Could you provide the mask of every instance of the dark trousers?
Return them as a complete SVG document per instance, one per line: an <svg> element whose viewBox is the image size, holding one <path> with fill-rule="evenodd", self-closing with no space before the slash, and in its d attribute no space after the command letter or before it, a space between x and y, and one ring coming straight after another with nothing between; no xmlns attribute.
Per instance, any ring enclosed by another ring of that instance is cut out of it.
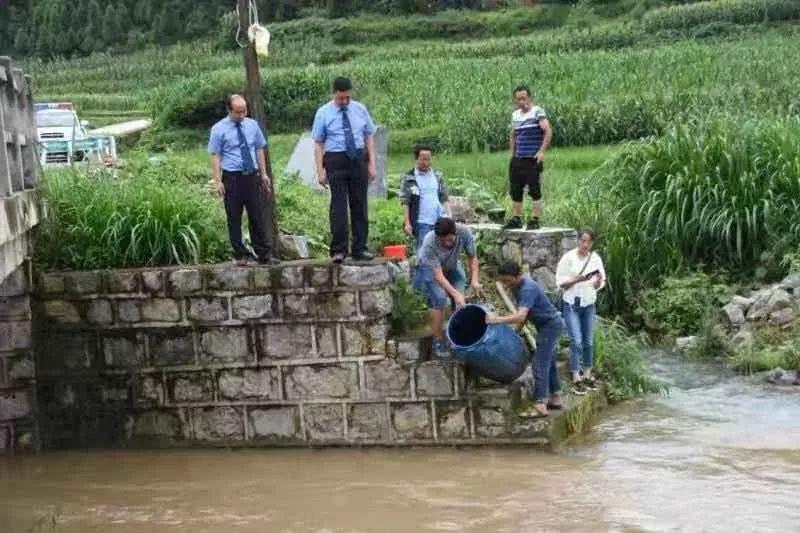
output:
<svg viewBox="0 0 800 533"><path fill-rule="evenodd" d="M256 173L246 175L241 172L235 172L223 171L222 178L225 189L224 202L226 211L229 235L235 258L240 259L253 256L245 246L242 240L242 218L243 208L247 211L250 240L258 260L264 260L270 258L271 250L267 237L266 218L266 192L260 176Z"/></svg>
<svg viewBox="0 0 800 533"><path fill-rule="evenodd" d="M330 213L329 213L332 238L330 248L330 254L348 254L348 205L350 223L352 234L352 254L356 257L367 250L368 228L367 194L368 180L367 163L362 153L353 161L347 157L345 153L329 152L324 155L323 163L327 176L331 193Z"/></svg>

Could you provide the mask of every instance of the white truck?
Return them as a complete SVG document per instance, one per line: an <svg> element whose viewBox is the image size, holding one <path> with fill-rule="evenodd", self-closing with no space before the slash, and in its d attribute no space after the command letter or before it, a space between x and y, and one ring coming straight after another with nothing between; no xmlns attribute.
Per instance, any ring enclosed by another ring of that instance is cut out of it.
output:
<svg viewBox="0 0 800 533"><path fill-rule="evenodd" d="M56 103L40 103L34 104L35 115L40 153L41 165L46 166L72 164L76 162L92 163L113 166L116 161L116 143L114 137L110 135L89 134L86 130L87 122L79 120L72 103L64 102Z"/></svg>

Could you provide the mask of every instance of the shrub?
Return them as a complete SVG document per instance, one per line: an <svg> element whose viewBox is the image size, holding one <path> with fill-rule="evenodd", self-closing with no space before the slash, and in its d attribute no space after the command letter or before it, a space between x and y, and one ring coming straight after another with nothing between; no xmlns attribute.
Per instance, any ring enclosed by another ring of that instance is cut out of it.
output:
<svg viewBox="0 0 800 533"><path fill-rule="evenodd" d="M709 310L726 303L730 296L729 288L708 275L701 273L696 273L683 277L667 277L658 288L644 291L640 299L640 313L643 317L647 328L652 332L661 335L683 336L699 333L704 325L714 322L709 315Z"/></svg>
<svg viewBox="0 0 800 533"><path fill-rule="evenodd" d="M405 334L410 333L419 328L421 324L427 324L428 311L425 299L422 295L415 291L408 281L402 277L397 279L390 289L393 297L393 303L391 319L392 334Z"/></svg>

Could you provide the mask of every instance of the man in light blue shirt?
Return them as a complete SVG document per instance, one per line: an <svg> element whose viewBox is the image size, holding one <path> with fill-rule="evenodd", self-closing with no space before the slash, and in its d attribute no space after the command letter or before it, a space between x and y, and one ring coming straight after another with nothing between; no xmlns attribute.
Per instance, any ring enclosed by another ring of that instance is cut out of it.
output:
<svg viewBox="0 0 800 533"><path fill-rule="evenodd" d="M346 78L338 78L333 82L333 99L317 110L312 127L312 137L315 142L315 161L318 181L323 187L330 188L331 200L329 216L332 235L330 249L331 257L335 263L341 263L348 254L348 206L352 235L352 257L357 260L368 260L374 257L367 249L368 228L367 197L368 183L376 177L375 154L373 137L375 126L366 107L352 99L352 82Z"/></svg>
<svg viewBox="0 0 800 533"><path fill-rule="evenodd" d="M279 262L271 257L271 249L267 238L266 217L266 195L271 193L271 171L266 162L267 141L258 123L247 117L247 103L242 96L235 94L226 99L228 116L219 121L212 127L207 150L211 156L213 181L218 194L224 198L230 240L236 265L245 266L252 255L242 242L242 212L247 209L250 237L258 262L265 264L273 264Z"/></svg>
<svg viewBox="0 0 800 533"><path fill-rule="evenodd" d="M404 231L409 235L413 235L415 239L416 250L419 251L426 234L433 230L433 226L440 217L450 217L449 210L447 206L448 196L447 189L442 174L432 168L432 149L427 146L417 146L414 151L416 166L404 176L401 183L400 199L404 212Z"/></svg>

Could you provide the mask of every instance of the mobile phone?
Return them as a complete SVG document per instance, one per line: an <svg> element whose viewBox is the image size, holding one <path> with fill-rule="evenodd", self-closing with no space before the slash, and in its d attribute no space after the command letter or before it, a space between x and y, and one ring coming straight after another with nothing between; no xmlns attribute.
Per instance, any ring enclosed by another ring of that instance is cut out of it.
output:
<svg viewBox="0 0 800 533"><path fill-rule="evenodd" d="M600 274L600 270L598 269L584 275L583 277L587 280L590 279L595 276Z"/></svg>

